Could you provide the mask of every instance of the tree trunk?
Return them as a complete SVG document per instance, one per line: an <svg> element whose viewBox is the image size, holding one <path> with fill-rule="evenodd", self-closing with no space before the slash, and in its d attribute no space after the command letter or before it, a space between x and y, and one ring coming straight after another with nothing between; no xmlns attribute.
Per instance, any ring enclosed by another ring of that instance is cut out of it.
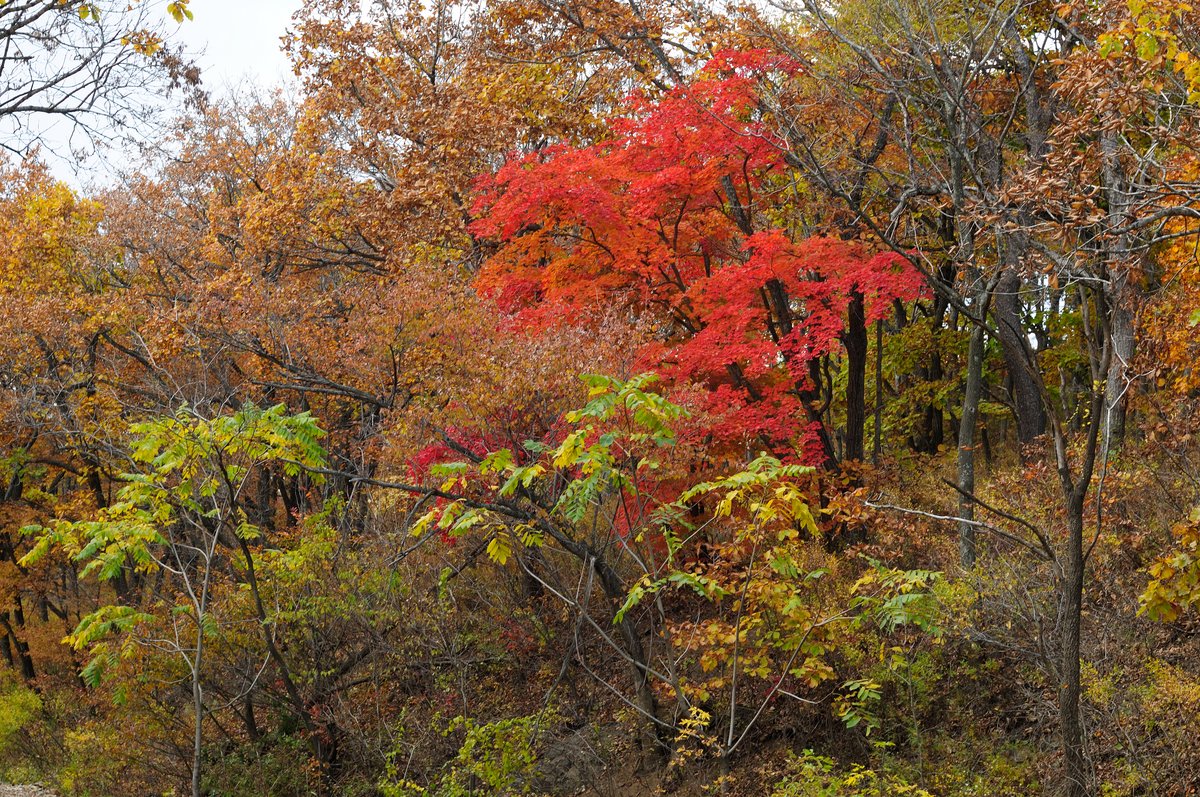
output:
<svg viewBox="0 0 1200 797"><path fill-rule="evenodd" d="M1104 433L1106 442L1119 444L1124 437L1125 427L1126 370L1133 356L1134 344L1133 317L1127 302L1129 291L1128 281L1131 255L1131 241L1128 232L1118 232L1107 245L1105 266L1109 282L1104 295L1110 305L1110 340L1112 356L1106 374ZM1112 230L1120 230L1128 224L1130 195L1128 189L1128 177L1121 160L1117 133L1105 130L1099 137L1103 158L1103 187L1107 208L1107 227Z"/></svg>
<svg viewBox="0 0 1200 797"><path fill-rule="evenodd" d="M913 449L919 453L936 454L944 442L944 409L935 402L929 402L923 407L920 424L915 428L910 441ZM939 349L940 332L944 328L949 304L945 298L937 296L934 303L934 309L930 317L932 347L925 365L919 366L916 372L919 379L924 383L939 382L945 375ZM954 262L948 262L939 269L939 280L945 284L952 284L957 270ZM946 242L952 246L956 245L969 258L972 244L958 244L956 239ZM955 227L966 227L966 223L959 223ZM971 235L960 231L958 236ZM956 204L961 204L961 200L956 200Z"/></svg>
<svg viewBox="0 0 1200 797"><path fill-rule="evenodd" d="M1025 332L1021 316L1021 278L1014 268L1008 267L997 284L994 302L997 331L1011 382L1012 397L1016 411L1019 443L1027 444L1045 432L1046 416L1035 376L1030 372L1031 366L1028 360L1028 341L1023 338Z"/></svg>
<svg viewBox="0 0 1200 797"><path fill-rule="evenodd" d="M201 771L203 707L203 691L200 678L200 667L202 663L203 643L203 625L202 620L198 619L198 628L196 636L196 647L194 663L194 670L192 674L192 690L194 717L193 742L193 755L191 785L191 797L201 797Z"/></svg>
<svg viewBox="0 0 1200 797"><path fill-rule="evenodd" d="M649 663L643 645L635 627L625 616L620 621L615 623L620 633L630 660L631 674L634 680L635 701L639 709L646 714L645 718L656 742L662 741L657 722L657 701L650 682ZM625 601L626 593L617 574L604 559L591 552L590 563L600 582L603 592L612 605L614 612Z"/></svg>
<svg viewBox="0 0 1200 797"><path fill-rule="evenodd" d="M832 442L822 414L822 379L820 367L822 358L812 356L805 364L807 378L797 378L795 390L810 426L817 435L820 446L820 461L812 464L828 472L836 469L837 459ZM765 285L780 338L786 336L793 331L793 320L790 308L790 301L785 288L779 280L773 278Z"/></svg>
<svg viewBox="0 0 1200 797"><path fill-rule="evenodd" d="M0 635L0 654L2 654L6 664L11 668L15 669L16 664L9 635L5 631L4 635Z"/></svg>
<svg viewBox="0 0 1200 797"><path fill-rule="evenodd" d="M882 449L882 405L883 383L883 320L877 320L875 327L875 401L873 414L874 418L874 432L872 464L878 465Z"/></svg>
<svg viewBox="0 0 1200 797"><path fill-rule="evenodd" d="M807 380L798 380L796 390L810 427L817 436L820 449L818 462L809 463L825 471L836 471L838 459L822 411L822 391L821 358L813 357L806 362Z"/></svg>
<svg viewBox="0 0 1200 797"><path fill-rule="evenodd" d="M551 523L535 515L528 518L595 574L612 611L613 623L617 628L624 646L634 684L634 699L630 702L644 714L646 734L660 751L667 749L669 738L664 735L658 716L658 704L653 690L649 660L636 628L627 615L616 621L616 613L627 597L627 593L619 575L601 554L590 545L561 532Z"/></svg>
<svg viewBox="0 0 1200 797"><path fill-rule="evenodd" d="M912 435L911 442L913 449L919 453L936 454L944 441L944 411L935 404L931 403L924 406L920 424ZM941 380L944 376L939 354L935 351L930 356L929 364L919 370L921 380L927 383Z"/></svg>
<svg viewBox="0 0 1200 797"><path fill-rule="evenodd" d="M1059 706L1067 797L1087 797L1090 793L1090 782L1084 749L1084 733L1081 709L1081 647L1082 601L1085 565L1083 547L1083 504L1086 490L1075 490L1066 496L1068 533L1068 550L1060 587L1061 631Z"/></svg>
<svg viewBox="0 0 1200 797"><path fill-rule="evenodd" d="M862 461L864 457L864 434L866 417L865 396L865 385L868 344L868 339L865 318L865 304L863 294L856 290L851 293L846 330L842 337L847 356L846 419L844 461Z"/></svg>
<svg viewBox="0 0 1200 797"><path fill-rule="evenodd" d="M974 566L976 555L975 527L971 522L974 518L974 502L969 498L975 491L975 438L982 387L982 375L985 350L985 332L983 326L974 326L970 333L961 420L959 425L957 464L957 485L960 492L959 501L959 516L965 520L959 526L960 563L967 570Z"/></svg>
<svg viewBox="0 0 1200 797"><path fill-rule="evenodd" d="M1107 442L1111 445L1119 445L1125 434L1128 395L1127 369L1134 355L1135 339L1133 314L1119 297L1113 300L1115 304L1111 318L1111 341L1113 356L1107 372L1105 419Z"/></svg>
<svg viewBox="0 0 1200 797"><path fill-rule="evenodd" d="M1102 341L1103 354L1092 363L1092 379L1097 388L1091 397L1086 446L1080 458L1078 479L1072 479L1067 459L1065 438L1059 425L1055 425L1055 446L1068 534L1057 579L1059 643L1059 704L1061 739L1064 762L1065 794L1069 797L1093 797L1093 775L1085 750L1086 737L1081 706L1081 665L1082 603L1087 560L1084 547L1084 507L1098 458L1107 456L1099 444L1106 398L1103 393L1103 378L1111 362L1110 339L1097 330L1093 339ZM1098 305L1103 306L1103 297L1099 297ZM1110 319L1113 310L1107 309Z"/></svg>
<svg viewBox="0 0 1200 797"><path fill-rule="evenodd" d="M0 616L0 626L2 626L7 638L11 640L14 653L23 679L27 682L32 682L36 677L36 672L28 644L17 633L17 628L24 629L24 616L19 596L14 610L5 610Z"/></svg>
<svg viewBox="0 0 1200 797"><path fill-rule="evenodd" d="M256 743L261 739L261 733L257 724L253 699L251 695L247 694L244 698L242 716L244 725L248 738L251 742Z"/></svg>

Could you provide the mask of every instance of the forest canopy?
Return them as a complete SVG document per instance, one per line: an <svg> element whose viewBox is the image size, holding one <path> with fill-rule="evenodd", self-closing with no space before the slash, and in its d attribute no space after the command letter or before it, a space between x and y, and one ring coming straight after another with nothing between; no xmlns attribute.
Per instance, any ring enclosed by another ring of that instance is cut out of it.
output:
<svg viewBox="0 0 1200 797"><path fill-rule="evenodd" d="M61 795L613 795L1190 795L1200 787L1200 140L1200 13L1179 0L777 0L731 5L622 0L304 0L283 39L296 88L214 92L176 39L176 28L214 10L202 0L0 0L0 510L0 784L40 783ZM94 142L139 137L115 180L87 191L56 179L38 130L51 119Z"/></svg>

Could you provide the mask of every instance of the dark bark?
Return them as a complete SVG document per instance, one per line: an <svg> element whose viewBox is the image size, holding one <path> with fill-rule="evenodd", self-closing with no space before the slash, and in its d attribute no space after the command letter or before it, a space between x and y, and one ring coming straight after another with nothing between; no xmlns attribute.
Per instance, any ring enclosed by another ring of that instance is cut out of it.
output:
<svg viewBox="0 0 1200 797"><path fill-rule="evenodd" d="M308 733L310 745L317 760L323 760L321 744L316 727L308 711L309 704L302 696L292 676L291 670L275 642L273 627L267 615L260 591L252 552L247 542L242 537L237 536L238 544L244 558L244 568L241 581L249 587L263 640L269 656L277 668L279 677L291 704L292 711Z"/></svg>
<svg viewBox="0 0 1200 797"><path fill-rule="evenodd" d="M539 509L529 514L522 513L525 519L533 523L594 573L609 604L613 620L624 646L634 684L634 705L643 713L646 724L646 735L654 740L659 751L667 749L670 738L664 735L664 727L658 717L658 702L653 690L649 659L636 628L627 615L616 621L618 608L625 603L627 591L615 569L598 551L586 542L571 537L542 515L544 509L526 492L526 497Z"/></svg>
<svg viewBox="0 0 1200 797"><path fill-rule="evenodd" d="M1084 547L1084 506L1098 461L1108 453L1099 444L1106 402L1104 378L1112 361L1111 334L1108 328L1113 312L1101 293L1097 292L1098 321L1092 329L1084 328L1093 343L1090 350L1099 353L1091 362L1092 382L1097 386L1092 392L1089 403L1086 443L1078 461L1078 476L1073 476L1068 458L1066 439L1060 422L1055 421L1054 441L1068 534L1058 576L1059 670L1059 709L1066 795L1070 797L1089 797L1093 795L1093 773L1085 750L1086 736L1083 726L1081 676L1082 603L1088 554Z"/></svg>
<svg viewBox="0 0 1200 797"><path fill-rule="evenodd" d="M1017 271L1010 267L1002 275L997 285L994 300L996 327L1010 379L1012 397L1017 419L1018 439L1021 444L1028 444L1046 431L1046 413L1029 356L1029 342L1023 337L1026 333L1022 319L1020 291L1023 283Z"/></svg>
<svg viewBox="0 0 1200 797"><path fill-rule="evenodd" d="M812 358L807 363L807 380L797 384L797 394L804 409L806 419L817 436L820 447L819 461L814 464L822 470L831 471L836 470L838 460L830 434L823 414L824 406L822 387L821 358Z"/></svg>
<svg viewBox="0 0 1200 797"><path fill-rule="evenodd" d="M810 358L806 364L807 378L798 380L795 389L804 411L806 419L818 436L821 449L820 460L816 465L823 470L834 470L838 464L832 440L823 417L821 358ZM778 334L782 337L792 333L794 321L792 317L787 292L780 281L772 279L766 286ZM863 346L865 353L865 328Z"/></svg>
<svg viewBox="0 0 1200 797"><path fill-rule="evenodd" d="M1086 797L1091 794L1089 774L1084 749L1084 734L1081 706L1081 647L1082 601L1085 565L1083 547L1083 509L1084 491L1076 490L1068 499L1068 549L1060 590L1062 631L1061 632L1059 710L1063 752L1065 761L1066 791L1068 797Z"/></svg>
<svg viewBox="0 0 1200 797"><path fill-rule="evenodd" d="M18 596L16 606L12 609L0 613L0 624L3 628L6 639L11 640L13 652L22 677L27 682L33 681L36 677L36 671L28 644L17 633L18 628L24 629L24 616Z"/></svg>
<svg viewBox="0 0 1200 797"><path fill-rule="evenodd" d="M631 675L634 681L636 703L647 719L652 721L658 718L657 700L654 694L650 678L648 658L636 629L626 616L616 623L630 659ZM591 566L599 579L606 598L610 601L614 613L625 601L626 591L618 575L605 560L592 554ZM655 724L652 730L656 741L662 742L659 725Z"/></svg>
<svg viewBox="0 0 1200 797"><path fill-rule="evenodd" d="M874 435L872 459L872 465L878 465L882 450L882 427L883 361L883 320L877 320L875 327L875 350L876 354L875 371Z"/></svg>
<svg viewBox="0 0 1200 797"><path fill-rule="evenodd" d="M260 739L261 734L257 724L253 700L249 694L244 699L242 716L247 735L251 742L256 742Z"/></svg>
<svg viewBox="0 0 1200 797"><path fill-rule="evenodd" d="M912 435L911 443L914 450L922 453L936 454L945 440L945 414L942 406L932 402L923 407L920 423ZM920 380L927 383L941 381L945 376L938 340L941 330L945 328L949 304L943 296L935 296L933 312L930 316L933 346L926 364L918 369L917 375ZM962 222L952 224L948 222L942 234L946 245L951 248L958 247L960 257L970 260L971 244L961 245L955 236L963 234L959 228L970 226ZM949 261L938 270L940 282L953 285L957 269L955 261ZM961 190L955 190L953 194L956 204L961 204ZM956 219L961 217L961 211L956 210L952 216Z"/></svg>
<svg viewBox="0 0 1200 797"><path fill-rule="evenodd" d="M937 453L945 438L944 429L944 411L933 403L925 405L922 411L921 421L911 441L914 451L931 454ZM921 381L930 382L940 381L944 376L939 354L935 351L930 354L929 364L920 370Z"/></svg>
<svg viewBox="0 0 1200 797"><path fill-rule="evenodd" d="M844 461L862 461L864 457L864 434L866 417L865 394L865 385L868 344L865 316L864 295L858 291L853 291L848 309L847 326L842 338L847 356L846 416Z"/></svg>

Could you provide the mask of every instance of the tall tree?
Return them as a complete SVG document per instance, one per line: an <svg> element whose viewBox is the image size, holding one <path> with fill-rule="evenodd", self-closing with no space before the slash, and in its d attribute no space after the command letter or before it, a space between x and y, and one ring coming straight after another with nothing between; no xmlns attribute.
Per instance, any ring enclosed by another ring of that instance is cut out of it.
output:
<svg viewBox="0 0 1200 797"><path fill-rule="evenodd" d="M701 405L711 417L708 432L728 445L787 449L794 440L801 440L807 459L830 468L838 458L824 414L832 387L820 363L843 350L847 353L850 388L846 394L843 457L862 460L865 407L866 324L891 313L893 303L911 301L919 293L920 275L891 255L876 255L857 242L817 237L795 240L775 221L790 210L772 198L788 178L779 143L757 111L763 75L792 68L761 53L725 53L712 60L693 84L675 89L657 101L639 100L633 121L614 120L612 138L589 148L551 150L509 163L485 186L475 231L496 237L505 244L485 267L480 280L506 310L522 314L528 323L546 323L616 299L635 313L648 313L662 331L646 344L645 357L685 384L708 386Z"/></svg>
<svg viewBox="0 0 1200 797"><path fill-rule="evenodd" d="M863 113L898 102L900 111L878 115L881 136L899 151L903 168L871 163L852 152L843 154L854 168L830 169L839 153L803 111L808 83L779 93L777 102L792 160L817 185L846 204L857 221L924 272L931 287L962 317L984 332L972 334L963 419L975 423L982 334L998 339L1004 352L1019 444L1031 444L1045 431L1059 480L1066 536L1057 548L1039 531L1033 542L1054 565L1060 628L1053 671L1057 680L1066 788L1073 796L1091 793L1094 782L1087 763L1080 700L1081 603L1090 548L1084 545L1085 501L1116 426L1115 397L1105 397L1116 359L1127 362L1131 346L1129 279L1140 271L1132 251L1146 252L1169 218L1194 214L1196 183L1170 179L1163 163L1185 152L1197 115L1187 102L1189 90L1178 78L1141 80L1137 71L1163 68L1150 48L1115 60L1104 57L1115 45L1101 45L1131 12L1118 2L1087 18L1022 3L989 5L959 17L922 3L914 6L811 2L790 8L808 21L817 41L844 54L820 73L823 85ZM1041 363L1050 340L1032 319L1046 314L1053 294L1063 289L1079 307L1087 356L1075 390L1057 396ZM973 503L973 429L960 430L959 483L966 509ZM1147 146L1146 120L1160 111L1171 121L1168 147ZM971 509L963 516L963 561L974 560ZM778 34L774 38L800 59L809 41ZM860 168L870 169L872 192L858 191ZM1135 189L1128 176L1137 173L1142 181ZM1183 18L1167 15L1172 26Z"/></svg>

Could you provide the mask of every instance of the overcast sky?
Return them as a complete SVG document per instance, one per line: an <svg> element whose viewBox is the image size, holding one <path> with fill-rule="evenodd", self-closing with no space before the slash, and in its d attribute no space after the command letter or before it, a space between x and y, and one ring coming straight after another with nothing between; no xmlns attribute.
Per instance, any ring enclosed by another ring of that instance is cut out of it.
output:
<svg viewBox="0 0 1200 797"><path fill-rule="evenodd" d="M193 52L206 51L197 61L203 69L205 86L214 93L245 78L263 84L274 84L291 73L288 63L280 48L280 38L290 24L292 15L300 6L302 0L192 0L193 20L184 22L179 29L180 37Z"/></svg>
<svg viewBox="0 0 1200 797"><path fill-rule="evenodd" d="M302 0L192 0L193 20L183 22L173 33L201 68L204 88L216 98L246 83L262 87L270 87L292 79L289 62L281 49L281 39L290 25L292 16L300 7ZM70 124L58 121L42 128L42 156L58 179L83 190L110 182L113 168L120 168L127 156L118 151L110 151L105 159L90 158L82 164L75 163L72 153L76 145ZM166 26L174 29L175 23L167 19ZM38 123L34 120L30 126L36 130Z"/></svg>

